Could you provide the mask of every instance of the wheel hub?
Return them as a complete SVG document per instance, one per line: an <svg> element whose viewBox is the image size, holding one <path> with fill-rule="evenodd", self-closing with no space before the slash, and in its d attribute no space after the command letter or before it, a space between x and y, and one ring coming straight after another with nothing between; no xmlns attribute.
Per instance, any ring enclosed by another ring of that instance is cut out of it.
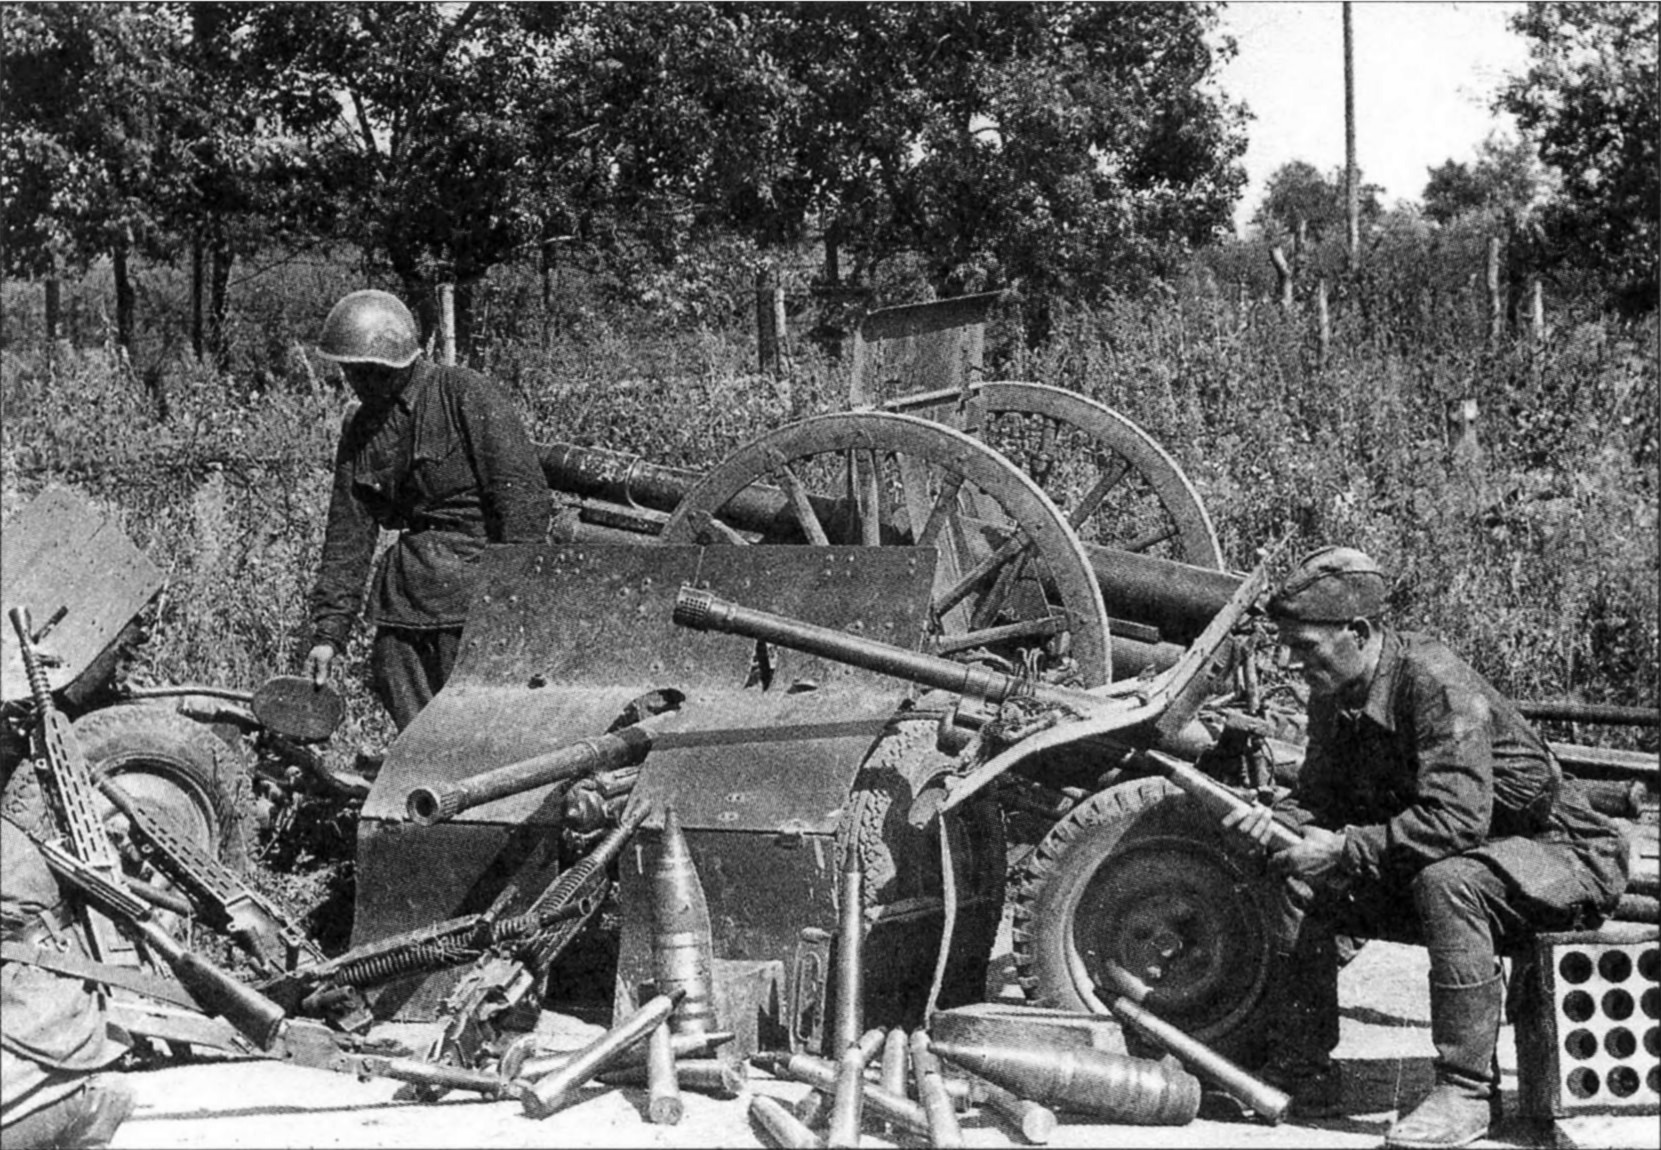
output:
<svg viewBox="0 0 1661 1150"><path fill-rule="evenodd" d="M1150 987L1149 1005L1167 1019L1193 1027L1223 1024L1230 1016L1251 1006L1266 974L1266 942L1248 903L1250 896L1225 856L1192 839L1161 838L1142 841L1101 867L1083 893L1074 927L1074 942L1088 975L1099 985L1112 986L1110 962L1118 965Z"/></svg>

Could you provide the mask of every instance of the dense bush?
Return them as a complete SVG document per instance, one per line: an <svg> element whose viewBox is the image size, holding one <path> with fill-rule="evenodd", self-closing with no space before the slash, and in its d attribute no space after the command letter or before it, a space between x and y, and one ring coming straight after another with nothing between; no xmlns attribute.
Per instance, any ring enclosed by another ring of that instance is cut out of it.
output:
<svg viewBox="0 0 1661 1150"><path fill-rule="evenodd" d="M1488 346L1480 236L1406 228L1376 236L1360 276L1346 277L1333 249L1308 252L1297 305L1288 313L1276 304L1266 253L1244 244L1202 253L1185 278L1147 296L1055 315L1050 337L1038 348L996 324L987 344L992 374L1070 386L1136 419L1177 458L1206 499L1231 565L1246 568L1269 539L1290 535L1292 550L1334 540L1361 545L1399 576L1392 604L1404 625L1439 633L1514 696L1654 706L1657 680L1657 324L1621 325L1548 285L1546 338L1534 349L1525 330ZM78 321L74 345L44 345L38 285L6 287L0 508L8 513L48 482L70 482L108 507L169 576L137 676L246 686L296 665L326 499L327 468L344 401L328 370L305 349L333 298L362 281L350 262L281 262L233 288L231 349L223 368L203 367L182 352L184 277L159 267L143 274L148 329L129 363L110 349L98 277L66 287L66 311ZM674 309L650 299L629 310L575 270L545 282L534 272L501 268L475 291L480 327L473 360L518 395L537 439L607 446L670 464L703 468L760 431L845 404L848 365L800 337L780 378L755 373L746 273L701 271L697 309ZM1453 451L1444 415L1450 400L1477 400L1479 451ZM1316 340L1311 286L1320 274L1330 281L1331 343L1323 363ZM349 737L383 738L386 728L354 684Z"/></svg>

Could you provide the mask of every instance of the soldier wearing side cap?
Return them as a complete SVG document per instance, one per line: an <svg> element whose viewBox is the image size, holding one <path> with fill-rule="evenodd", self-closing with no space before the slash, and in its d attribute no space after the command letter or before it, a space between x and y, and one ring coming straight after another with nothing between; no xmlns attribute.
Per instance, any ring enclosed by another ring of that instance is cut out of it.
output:
<svg viewBox="0 0 1661 1150"><path fill-rule="evenodd" d="M1518 709L1446 646L1424 635L1398 631L1383 622L1388 586L1373 560L1352 548L1326 547L1302 559L1268 603L1281 645L1309 686L1307 751L1295 787L1276 803L1273 814L1301 829L1304 841L1271 856L1271 868L1282 875L1269 1063L1263 1075L1293 1095L1293 1116L1320 1117L1342 1112L1341 1081L1331 1055L1338 1042L1337 934L1420 943L1428 948L1435 1083L1429 1095L1389 1129L1385 1146L1417 1149L1464 1146L1486 1134L1500 1112L1496 1044L1504 998L1497 954L1534 932L1594 928L1617 902L1627 878L1627 849L1618 828L1594 812ZM1270 809L1258 806L1231 817L1225 823L1258 842L1266 841Z"/></svg>

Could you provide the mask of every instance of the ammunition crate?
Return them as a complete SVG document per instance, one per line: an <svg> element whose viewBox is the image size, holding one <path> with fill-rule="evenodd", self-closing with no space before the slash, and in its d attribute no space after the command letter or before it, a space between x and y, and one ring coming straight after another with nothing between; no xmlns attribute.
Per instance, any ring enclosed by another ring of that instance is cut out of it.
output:
<svg viewBox="0 0 1661 1150"><path fill-rule="evenodd" d="M1518 988L1524 1005L1516 1019L1520 1109L1527 1116L1544 1119L1591 1113L1661 1113L1661 962L1661 932L1656 927L1619 924L1601 931L1538 935L1523 960L1527 965Z"/></svg>

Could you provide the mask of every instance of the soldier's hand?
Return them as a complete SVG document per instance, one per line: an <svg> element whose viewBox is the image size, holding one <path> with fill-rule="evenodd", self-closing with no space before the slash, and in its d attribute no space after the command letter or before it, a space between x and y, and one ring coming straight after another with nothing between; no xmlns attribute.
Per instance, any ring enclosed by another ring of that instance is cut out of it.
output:
<svg viewBox="0 0 1661 1150"><path fill-rule="evenodd" d="M336 653L334 647L327 643L318 643L312 648L306 657L304 673L310 678L314 686L319 688L327 684L330 673L330 669Z"/></svg>
<svg viewBox="0 0 1661 1150"><path fill-rule="evenodd" d="M1278 872L1300 879L1309 880L1320 878L1336 870L1342 855L1345 840L1343 835L1311 824L1303 828L1301 842L1275 853L1270 860L1271 867Z"/></svg>
<svg viewBox="0 0 1661 1150"><path fill-rule="evenodd" d="M1260 846L1267 846L1274 821L1272 809L1260 803L1255 803L1232 812L1222 818L1223 827Z"/></svg>

